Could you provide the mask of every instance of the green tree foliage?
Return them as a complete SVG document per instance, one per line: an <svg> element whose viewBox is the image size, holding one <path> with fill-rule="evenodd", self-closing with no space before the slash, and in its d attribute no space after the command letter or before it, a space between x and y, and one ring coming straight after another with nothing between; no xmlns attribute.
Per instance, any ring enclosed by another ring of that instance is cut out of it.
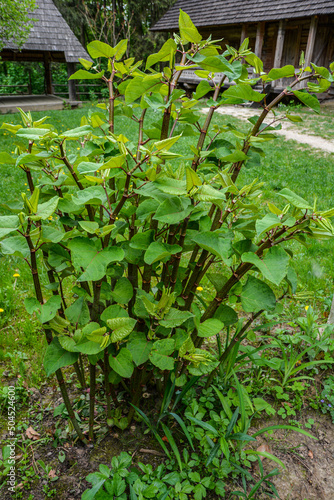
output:
<svg viewBox="0 0 334 500"><path fill-rule="evenodd" d="M19 46L21 46L27 38L34 21L34 19L28 14L33 12L36 9L35 0L0 0L0 51L3 48L5 41L9 41L13 42Z"/></svg>
<svg viewBox="0 0 334 500"><path fill-rule="evenodd" d="M158 33L150 33L150 29L176 0L156 0L152 2L141 0L106 0L102 1L94 0L53 0L56 5L73 31L84 46L90 41L96 39L115 45L121 38L129 38L129 43L127 55L145 58L165 41L166 36Z"/></svg>

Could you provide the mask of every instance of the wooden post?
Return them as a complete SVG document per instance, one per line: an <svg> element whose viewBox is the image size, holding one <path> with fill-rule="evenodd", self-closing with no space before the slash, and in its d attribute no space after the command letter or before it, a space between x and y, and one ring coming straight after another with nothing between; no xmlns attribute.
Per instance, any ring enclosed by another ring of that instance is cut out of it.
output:
<svg viewBox="0 0 334 500"><path fill-rule="evenodd" d="M281 66L282 60L284 42L285 34L285 24L286 24L284 20L280 20L279 23L276 45L274 60L274 68L278 68Z"/></svg>
<svg viewBox="0 0 334 500"><path fill-rule="evenodd" d="M286 24L285 20L280 20L278 30L276 44L274 60L274 68L280 68L282 64L283 48L284 48L285 30ZM276 80L271 83L272 87L273 88L282 84L282 80Z"/></svg>
<svg viewBox="0 0 334 500"><path fill-rule="evenodd" d="M240 42L240 46L247 37L248 31L248 25L249 24L245 23L243 25L242 23L242 28Z"/></svg>
<svg viewBox="0 0 334 500"><path fill-rule="evenodd" d="M69 100L70 101L77 101L76 89L75 84L75 80L68 80ZM75 73L76 69L76 63L67 63L67 70L68 78L73 74Z"/></svg>
<svg viewBox="0 0 334 500"><path fill-rule="evenodd" d="M305 54L305 65L308 66L311 62L313 54L316 36L317 30L318 21L318 17L316 16L312 16L310 26Z"/></svg>
<svg viewBox="0 0 334 500"><path fill-rule="evenodd" d="M309 66L312 60L314 49L316 37L318 21L318 17L316 16L312 16L309 31L306 49L305 54L305 67ZM299 84L298 88L302 88L307 86L307 79Z"/></svg>
<svg viewBox="0 0 334 500"><path fill-rule="evenodd" d="M51 67L49 54L44 54L44 59L45 79L45 90L46 94L53 94L52 80Z"/></svg>
<svg viewBox="0 0 334 500"><path fill-rule="evenodd" d="M265 30L265 22L259 22L257 25L256 39L254 53L260 58L261 58L262 52L263 42Z"/></svg>

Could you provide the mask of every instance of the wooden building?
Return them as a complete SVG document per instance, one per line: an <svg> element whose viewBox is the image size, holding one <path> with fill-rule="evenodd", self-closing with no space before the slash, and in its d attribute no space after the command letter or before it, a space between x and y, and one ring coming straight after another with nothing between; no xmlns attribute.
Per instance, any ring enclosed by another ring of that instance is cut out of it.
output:
<svg viewBox="0 0 334 500"><path fill-rule="evenodd" d="M298 67L301 52L304 51L306 62L328 67L334 59L334 0L267 0L178 0L155 25L151 30L156 31L174 32L178 30L179 9L183 9L189 15L201 34L206 39L211 33L214 40L224 38L221 43L223 50L226 44L237 48L247 36L250 40L250 48L264 61L264 70L267 71L274 67L278 68L290 64Z"/></svg>
<svg viewBox="0 0 334 500"><path fill-rule="evenodd" d="M51 69L50 62L67 63L68 73L69 76L75 72L75 67L79 58L91 59L74 34L69 27L52 0L36 0L37 7L31 16L37 20L31 29L28 39L20 49L12 42L6 42L4 47L0 54L3 61L28 61L41 62L44 64L45 72L46 94L53 94ZM68 82L69 88L69 101L76 101L75 81L71 80Z"/></svg>

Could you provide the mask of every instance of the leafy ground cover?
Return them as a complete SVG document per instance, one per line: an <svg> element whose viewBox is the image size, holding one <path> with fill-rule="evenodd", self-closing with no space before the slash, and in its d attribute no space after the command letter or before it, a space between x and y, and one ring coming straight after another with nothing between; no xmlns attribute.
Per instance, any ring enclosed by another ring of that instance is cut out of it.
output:
<svg viewBox="0 0 334 500"><path fill-rule="evenodd" d="M174 59L177 43L190 61L199 53L202 67L210 74L222 68L236 84L222 94L222 102L257 101L262 98L244 80L246 73L239 60L244 58L258 71L260 62L244 43L239 53L231 49L221 57L210 40L203 41L187 15L180 12L181 38L167 42L158 54L150 56L147 67L169 56L170 68L145 78L131 59L118 64L127 47L122 40L115 49L95 41L88 47L92 56L108 58L110 101L109 114L87 112L77 128L80 111L63 121L63 114L53 114L58 131L21 112L24 127L4 126L18 136L14 152L2 153L3 164L23 164L27 181L19 176L4 186L4 210L16 210L20 215L1 218L2 234L20 233L1 244L6 257L1 332L4 336L3 363L2 413L6 415L15 399L19 417L16 422L19 482L13 494L18 498L59 498L82 495L82 500L113 498L125 499L254 498L278 497L276 476L285 465L274 443L278 430L282 441L298 434L311 460L322 451L311 444L333 413L333 326L325 324L332 291L318 256L316 266L306 252L306 236L332 237L331 213L332 194L319 174L319 157L274 139L262 122L271 105L247 125L229 117L216 117L211 125L217 139L207 136L215 101L202 128L195 107L209 85L200 84L192 101L176 89ZM28 276L15 257L20 253L31 266L36 298L31 297ZM330 71L313 66L320 90L333 80ZM11 447L7 445L2 448L3 489L11 462ZM266 79L295 75L295 68L285 67L260 77ZM313 95L292 91L316 111L320 106ZM23 189L23 205L10 202L12 191ZM81 69L74 78L105 78L102 72L95 75ZM142 122L147 113L144 131L155 144L146 148L142 136ZM305 462L305 449L296 453L298 445L284 448ZM116 111L122 115L114 122L114 99L118 91L125 93L125 103L117 94ZM115 74L126 80L131 72L137 77L112 87ZM42 359L48 376L56 373L59 389L43 374ZM294 253L300 284L289 262ZM30 315L28 323L20 304L26 294L25 306ZM330 176L332 166L322 157L322 166ZM279 496L289 498L293 491L283 487ZM303 64L292 87L302 78L305 70ZM164 104L164 85L168 85L168 103ZM309 288L309 272L318 280ZM120 446L107 447L112 437ZM185 40L193 43L187 52L184 48ZM307 258L311 266L300 273ZM16 385L16 400L12 393L11 383ZM139 112L136 100L143 95ZM171 113L174 121L168 138ZM191 160L191 168L179 159ZM137 144L133 122L139 132ZM92 64L83 60L86 71ZM220 83L213 98L218 99ZM110 450L109 460L102 452ZM259 181L268 181L265 189ZM247 281L241 279L250 270Z"/></svg>

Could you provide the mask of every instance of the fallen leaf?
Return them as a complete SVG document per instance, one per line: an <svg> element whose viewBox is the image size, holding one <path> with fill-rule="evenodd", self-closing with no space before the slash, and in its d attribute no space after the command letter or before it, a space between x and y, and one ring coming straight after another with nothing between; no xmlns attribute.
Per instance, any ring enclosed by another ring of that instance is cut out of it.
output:
<svg viewBox="0 0 334 500"><path fill-rule="evenodd" d="M257 448L258 453L259 452L273 453L272 452L272 451L268 444L266 443L265 443L261 445ZM260 456L260 459L262 462L265 457L261 456Z"/></svg>
<svg viewBox="0 0 334 500"><path fill-rule="evenodd" d="M54 480L58 479L58 476L56 475L56 471L52 469L51 469L48 474L48 476L52 481L52 479Z"/></svg>
<svg viewBox="0 0 334 500"><path fill-rule="evenodd" d="M308 451L308 455L312 460L314 457L313 452L310 450Z"/></svg>
<svg viewBox="0 0 334 500"><path fill-rule="evenodd" d="M37 432L36 432L31 426L26 429L26 434L28 438L34 440L38 440L40 438L40 434Z"/></svg>
<svg viewBox="0 0 334 500"><path fill-rule="evenodd" d="M168 442L168 438L165 436L163 438L162 436L162 440L165 442Z"/></svg>

